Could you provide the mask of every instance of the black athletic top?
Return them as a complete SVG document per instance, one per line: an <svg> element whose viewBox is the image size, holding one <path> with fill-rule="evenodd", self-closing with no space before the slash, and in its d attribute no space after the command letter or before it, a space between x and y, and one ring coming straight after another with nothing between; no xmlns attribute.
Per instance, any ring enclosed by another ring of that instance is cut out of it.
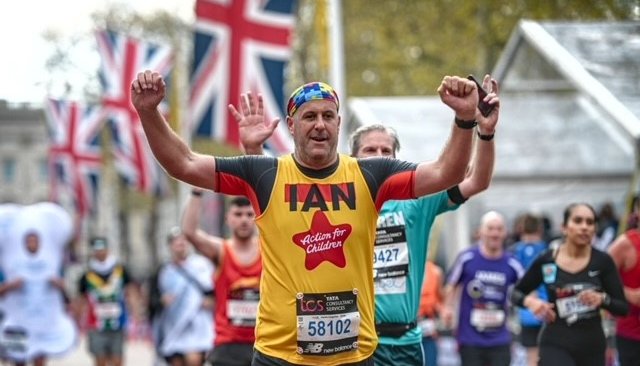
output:
<svg viewBox="0 0 640 366"><path fill-rule="evenodd" d="M548 250L540 254L515 287L512 296L512 303L522 307L525 296L536 289L542 283L548 295L548 301L555 304L556 320L551 323L546 323L541 335L540 344L552 344L562 346L594 345L600 346L600 339L604 340L604 334L600 337L593 337L602 333L600 309L588 307L578 300L578 292L589 289L606 293L609 298L601 307L614 315L625 315L628 311L628 305L624 297L623 287L614 263L608 254L597 249L591 248L591 254L588 264L581 270L575 273L567 272L555 264L556 250ZM591 342L598 340L595 344Z"/></svg>

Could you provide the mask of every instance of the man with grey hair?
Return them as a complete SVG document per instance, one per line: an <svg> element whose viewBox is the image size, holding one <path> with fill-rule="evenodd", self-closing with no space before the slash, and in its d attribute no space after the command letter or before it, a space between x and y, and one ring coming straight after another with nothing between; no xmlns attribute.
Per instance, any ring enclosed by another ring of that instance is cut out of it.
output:
<svg viewBox="0 0 640 366"><path fill-rule="evenodd" d="M351 155L355 157L384 156L396 157L396 153L400 151L400 142L397 133L394 128L380 124L362 125L352 133L349 139L349 143L351 151ZM389 135L388 136L388 142L383 146L370 146L365 144L362 140L372 132L377 132Z"/></svg>

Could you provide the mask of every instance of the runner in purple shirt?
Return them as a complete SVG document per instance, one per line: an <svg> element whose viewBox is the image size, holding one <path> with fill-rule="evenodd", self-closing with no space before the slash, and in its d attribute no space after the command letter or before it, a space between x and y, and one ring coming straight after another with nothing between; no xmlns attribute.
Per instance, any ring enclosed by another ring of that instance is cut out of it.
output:
<svg viewBox="0 0 640 366"><path fill-rule="evenodd" d="M510 365L510 355L511 335L506 326L508 313L508 291L522 275L524 270L520 263L504 250L503 244L506 237L506 228L503 216L496 212L492 211L485 214L482 218L479 232L480 236L479 244L460 253L449 273L445 290L445 309L442 314L445 325L450 327L453 322L452 308L457 290L461 290L456 334L463 366Z"/></svg>

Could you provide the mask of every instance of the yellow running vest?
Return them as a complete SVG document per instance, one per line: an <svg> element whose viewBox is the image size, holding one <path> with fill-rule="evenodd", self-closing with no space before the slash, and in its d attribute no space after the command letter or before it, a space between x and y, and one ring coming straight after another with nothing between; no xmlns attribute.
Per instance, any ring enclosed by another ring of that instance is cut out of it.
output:
<svg viewBox="0 0 640 366"><path fill-rule="evenodd" d="M340 155L340 163L336 171L325 179L313 179L302 174L296 166L291 154L280 158L276 178L270 200L262 215L255 219L259 229L264 264L260 290L262 294L258 312L255 347L262 353L296 364L315 365L336 365L361 361L372 355L377 345L377 337L374 325L374 305L372 257L377 216L376 208L357 161L345 155Z"/></svg>

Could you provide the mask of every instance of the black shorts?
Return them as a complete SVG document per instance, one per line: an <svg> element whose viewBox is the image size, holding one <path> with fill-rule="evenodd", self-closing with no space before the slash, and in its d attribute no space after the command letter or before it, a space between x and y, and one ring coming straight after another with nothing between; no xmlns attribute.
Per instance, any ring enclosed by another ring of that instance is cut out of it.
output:
<svg viewBox="0 0 640 366"><path fill-rule="evenodd" d="M208 360L212 365L229 366L251 366L252 362L254 349L253 348L253 344L245 343L230 343L228 344L224 344L216 345L209 356Z"/></svg>
<svg viewBox="0 0 640 366"><path fill-rule="evenodd" d="M166 362L166 363L170 364L175 360L182 360L183 364L185 359L185 354L183 353L174 353L170 355L168 355L163 357ZM202 358L200 359L204 360L206 353L204 352L200 352Z"/></svg>
<svg viewBox="0 0 640 366"><path fill-rule="evenodd" d="M538 346L538 339L541 328L541 326L527 327L522 326L519 338L521 343L523 347L529 348Z"/></svg>
<svg viewBox="0 0 640 366"><path fill-rule="evenodd" d="M511 361L511 352L510 345L505 345L488 347L470 346L461 345L459 350L462 366L483 366L487 365L494 366L509 366Z"/></svg>
<svg viewBox="0 0 640 366"><path fill-rule="evenodd" d="M391 345L379 343L374 354L374 361L375 365L386 365L403 366L424 365L424 358L422 346L422 343L402 345Z"/></svg>
<svg viewBox="0 0 640 366"><path fill-rule="evenodd" d="M636 366L640 365L640 341L622 337L616 335L616 345L620 366Z"/></svg>

